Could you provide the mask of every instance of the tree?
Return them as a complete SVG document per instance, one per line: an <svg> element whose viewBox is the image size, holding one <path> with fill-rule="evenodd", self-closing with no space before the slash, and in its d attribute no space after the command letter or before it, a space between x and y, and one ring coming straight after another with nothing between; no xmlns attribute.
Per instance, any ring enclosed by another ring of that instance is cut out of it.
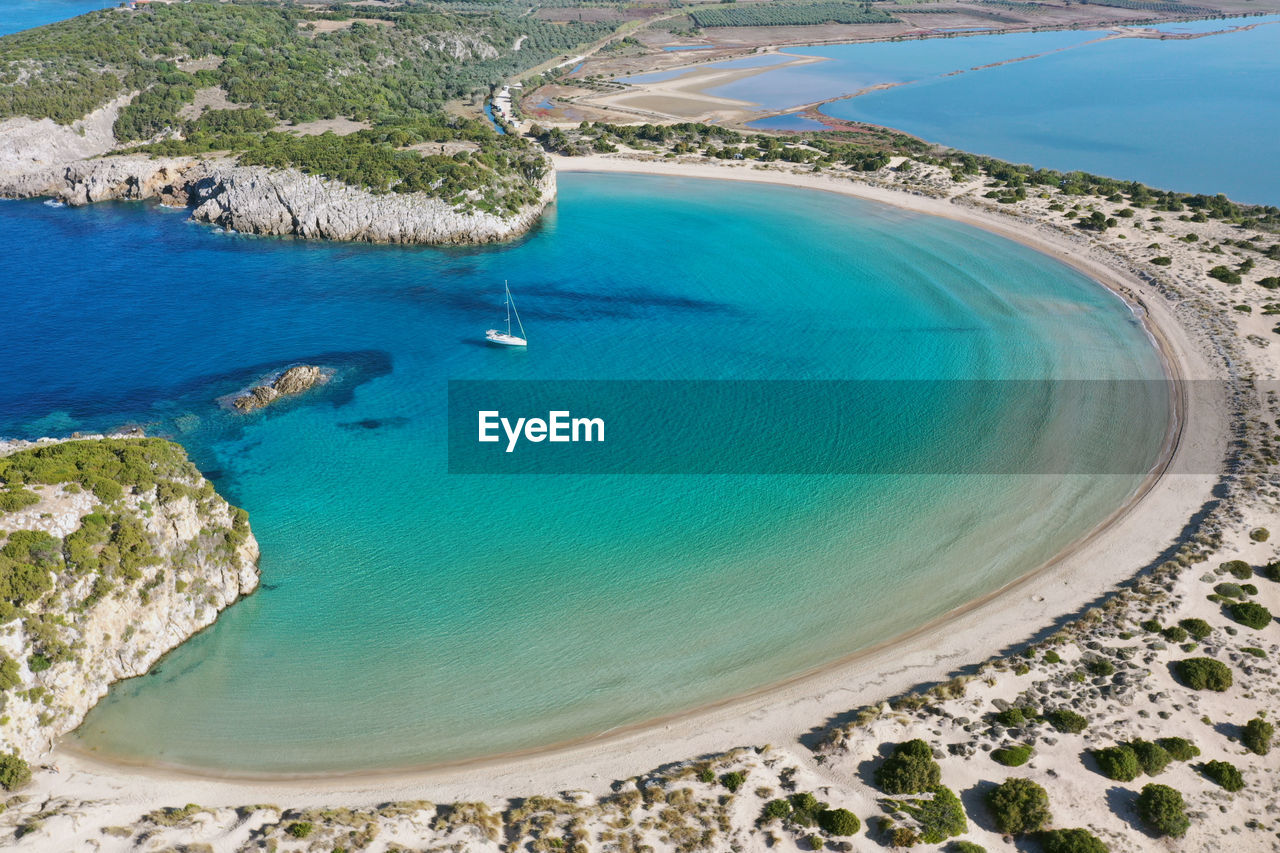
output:
<svg viewBox="0 0 1280 853"><path fill-rule="evenodd" d="M1185 803L1181 794L1177 790L1165 785L1152 783L1144 786L1139 795L1137 805L1139 817L1150 829L1160 835L1183 837L1191 822L1185 812Z"/></svg>
<svg viewBox="0 0 1280 853"><path fill-rule="evenodd" d="M1043 788L1029 779L1015 777L1008 779L988 794L987 802L997 826L1001 832L1012 835L1020 835L1038 831L1051 821L1048 796Z"/></svg>
<svg viewBox="0 0 1280 853"><path fill-rule="evenodd" d="M934 759L929 745L919 738L896 745L892 754L875 772L876 783L887 793L896 795L900 794L923 793L940 782L940 767Z"/></svg>

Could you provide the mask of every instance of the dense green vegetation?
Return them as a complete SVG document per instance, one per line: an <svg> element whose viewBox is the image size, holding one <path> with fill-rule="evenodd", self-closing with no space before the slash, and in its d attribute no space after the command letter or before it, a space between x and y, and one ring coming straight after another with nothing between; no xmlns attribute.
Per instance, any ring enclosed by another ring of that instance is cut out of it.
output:
<svg viewBox="0 0 1280 853"><path fill-rule="evenodd" d="M1157 739L1156 743L1165 749L1174 760L1185 762L1200 755L1200 750L1189 740L1179 737L1166 737Z"/></svg>
<svg viewBox="0 0 1280 853"><path fill-rule="evenodd" d="M1258 755L1266 755L1270 752L1274 735L1274 725L1261 717L1256 717L1247 722L1242 731L1241 740L1242 744L1252 752Z"/></svg>
<svg viewBox="0 0 1280 853"><path fill-rule="evenodd" d="M927 844L939 844L954 836L962 834L967 831L967 821L962 803L953 791L942 785L934 785L929 792L929 796L909 800L893 801L892 805L898 811L910 815L918 822L920 840Z"/></svg>
<svg viewBox="0 0 1280 853"><path fill-rule="evenodd" d="M93 13L61 23L0 38L0 118L18 114L70 123L120 94L139 93L119 114L115 127L118 139L142 141L146 153L173 155L223 151L241 155L243 164L296 168L376 191L424 192L457 204L505 214L536 200L545 162L525 140L498 135L486 122L446 117L441 110L450 100L486 98L492 87L522 70L610 32L610 25L590 22L550 23L499 5L466 11L415 3L387 11L359 10L375 23L350 19L346 12L310 12L288 3L197 1ZM340 117L365 122L373 127L351 135L294 136L276 131L279 125ZM246 109L207 109L201 113L185 112L203 89ZM468 150L421 154L408 146L461 140L473 143ZM520 52L511 48L523 36Z"/></svg>
<svg viewBox="0 0 1280 853"><path fill-rule="evenodd" d="M1072 710L1063 708L1050 711L1045 715L1045 719L1059 732L1068 733L1078 733L1084 730L1088 724L1087 718Z"/></svg>
<svg viewBox="0 0 1280 853"><path fill-rule="evenodd" d="M987 793L987 802L997 827L1001 832L1011 835L1020 835L1036 832L1044 828L1051 820L1048 796L1045 790L1035 782L1024 778L1012 777Z"/></svg>
<svg viewBox="0 0 1280 853"><path fill-rule="evenodd" d="M1190 824L1182 795L1174 789L1164 785L1152 783L1144 786L1139 795L1137 802L1138 814L1145 825L1158 835L1180 837L1184 835Z"/></svg>
<svg viewBox="0 0 1280 853"><path fill-rule="evenodd" d="M876 784L887 793L893 795L924 793L931 790L940 783L941 771L928 744L919 738L895 745L891 755L875 771Z"/></svg>
<svg viewBox="0 0 1280 853"><path fill-rule="evenodd" d="M348 18L345 14L313 13L290 4L194 0L190 3L148 6L133 13L112 9L0 38L0 117L22 114L70 123L111 99L134 89L149 93L122 112L120 130L142 134L173 120L177 105L190 102L196 88L220 86L232 102L264 109L283 121L301 122L338 116L373 121L424 115L453 99L485 94L503 79L611 31L608 25L588 22L550 23L497 6L482 11L460 12L423 4L377 13L378 25L357 22L332 32L317 32L317 21ZM520 35L527 36L518 53L510 50ZM203 60L182 70L179 66L187 58Z"/></svg>
<svg viewBox="0 0 1280 853"><path fill-rule="evenodd" d="M1268 608L1251 601L1239 601L1228 605L1227 612L1234 621L1253 629L1263 629L1272 622L1272 615Z"/></svg>
<svg viewBox="0 0 1280 853"><path fill-rule="evenodd" d="M873 8L870 3L847 0L820 0L820 2L804 3L776 2L739 6L731 5L698 8L690 11L689 15L697 27L801 26L834 23L845 24L892 23L898 20L882 10Z"/></svg>
<svg viewBox="0 0 1280 853"><path fill-rule="evenodd" d="M1115 746L1102 748L1094 751L1093 756L1102 774L1110 779L1126 782L1136 779L1141 773L1141 764L1135 751L1128 744L1120 744Z"/></svg>
<svg viewBox="0 0 1280 853"><path fill-rule="evenodd" d="M1176 662L1175 671L1179 679L1192 689L1222 692L1231 687L1233 680L1230 668L1224 664L1211 658L1200 657L1186 659Z"/></svg>
<svg viewBox="0 0 1280 853"><path fill-rule="evenodd" d="M991 753L992 759L1002 765L1011 767L1022 766L1029 761L1034 751L1032 746L1024 744L1016 744L1011 746L994 749Z"/></svg>
<svg viewBox="0 0 1280 853"><path fill-rule="evenodd" d="M8 753L0 753L0 787L10 791L16 790L30 782L31 774L29 764L15 751Z"/></svg>
<svg viewBox="0 0 1280 853"><path fill-rule="evenodd" d="M1228 762L1217 760L1205 762L1201 769L1205 776L1225 790L1231 792L1237 792L1243 789L1245 785L1242 774L1235 766Z"/></svg>
<svg viewBox="0 0 1280 853"><path fill-rule="evenodd" d="M837 809L826 809L818 813L818 824L823 830L832 835L841 836L848 836L856 834L861 826L860 820L850 811L843 808Z"/></svg>
<svg viewBox="0 0 1280 853"><path fill-rule="evenodd" d="M1109 853L1109 847L1101 840L1086 829L1078 828L1070 829L1055 829L1041 833L1039 837L1044 853Z"/></svg>

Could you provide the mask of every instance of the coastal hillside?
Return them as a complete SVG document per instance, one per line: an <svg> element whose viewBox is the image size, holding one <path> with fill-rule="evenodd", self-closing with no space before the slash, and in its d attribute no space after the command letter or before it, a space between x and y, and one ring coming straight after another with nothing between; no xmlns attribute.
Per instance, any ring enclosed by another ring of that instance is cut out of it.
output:
<svg viewBox="0 0 1280 853"><path fill-rule="evenodd" d="M177 445L159 439L98 437L90 440L0 442L0 753L0 786L17 788L58 737L74 728L114 681L142 675L165 653L214 621L220 611L257 587L258 546L249 528L247 513L223 501Z"/></svg>
<svg viewBox="0 0 1280 853"><path fill-rule="evenodd" d="M288 200L276 200L273 192L224 195L223 206L239 206L223 225L260 233L288 233L344 239L403 241L406 236L369 223L388 216L365 208L423 206L436 225L407 231L413 242L465 242L480 216L479 241L520 233L555 195L547 160L528 140L500 133L479 115L479 104L508 76L610 32L609 24L588 22L550 23L494 8L448 11L425 5L304 10L291 4L196 2L108 9L0 39L0 196L52 195L76 203L75 181L86 158L123 153L219 161L222 176L235 175L240 189L269 170L290 184L311 177L306 206L334 208L333 223L358 222L361 226L309 229ZM133 168L143 160L108 157L97 166L119 177L95 198L144 198L147 174ZM202 187L205 197L222 194L229 181L215 180ZM463 219L444 222L452 211Z"/></svg>

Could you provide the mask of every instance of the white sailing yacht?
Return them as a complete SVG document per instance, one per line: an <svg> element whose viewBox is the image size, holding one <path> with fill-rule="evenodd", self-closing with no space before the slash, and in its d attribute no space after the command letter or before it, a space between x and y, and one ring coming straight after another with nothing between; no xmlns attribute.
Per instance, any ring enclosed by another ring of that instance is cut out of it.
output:
<svg viewBox="0 0 1280 853"><path fill-rule="evenodd" d="M507 317L505 334L492 328L486 331L485 336L488 341L501 346L522 347L528 346L525 335L518 313L515 309L508 283L504 280L504 286L506 298ZM520 332L519 336L513 335L511 329L511 317L514 310Z"/></svg>

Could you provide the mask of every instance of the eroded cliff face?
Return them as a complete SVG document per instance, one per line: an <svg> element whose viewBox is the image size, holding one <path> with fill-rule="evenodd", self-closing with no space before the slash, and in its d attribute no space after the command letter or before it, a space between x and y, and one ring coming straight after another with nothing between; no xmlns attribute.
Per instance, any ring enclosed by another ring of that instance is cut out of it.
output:
<svg viewBox="0 0 1280 853"><path fill-rule="evenodd" d="M230 506L196 470L179 446L155 439L107 439L100 436L87 440L0 443L0 620L0 752L16 751L33 764L46 754L57 737L73 729L115 681L145 674L162 655L214 621L219 612L257 587L259 550L243 511Z"/></svg>
<svg viewBox="0 0 1280 853"><path fill-rule="evenodd" d="M545 176L537 184L539 199L508 216L489 212L472 205L457 206L421 193L375 194L340 182L303 174L297 170L238 166L226 159L154 158L138 155L120 155L6 172L0 161L0 196L19 198L50 196L73 206L115 199L133 200L156 199L173 206L190 206L195 220L246 233L382 243L429 244L467 244L497 242L514 238L530 229L556 194L555 172L548 161Z"/></svg>

